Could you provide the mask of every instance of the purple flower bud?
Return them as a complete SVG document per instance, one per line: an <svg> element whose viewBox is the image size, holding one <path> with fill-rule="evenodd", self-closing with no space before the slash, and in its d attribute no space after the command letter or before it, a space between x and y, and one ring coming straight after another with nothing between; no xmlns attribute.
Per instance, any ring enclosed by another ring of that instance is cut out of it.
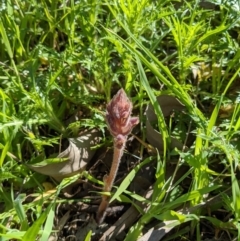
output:
<svg viewBox="0 0 240 241"><path fill-rule="evenodd" d="M130 134L132 130L132 128L138 124L139 122L139 118L137 117L131 117L132 109L132 104L123 89L120 89L117 93L112 99L107 106L106 119L108 126L109 129L113 137L115 137L115 138L119 135L126 136Z"/></svg>

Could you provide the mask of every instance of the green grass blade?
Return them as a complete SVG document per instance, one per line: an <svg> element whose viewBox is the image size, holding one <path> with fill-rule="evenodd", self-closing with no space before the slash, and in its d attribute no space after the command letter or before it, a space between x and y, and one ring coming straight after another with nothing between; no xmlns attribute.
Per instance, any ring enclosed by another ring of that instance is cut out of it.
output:
<svg viewBox="0 0 240 241"><path fill-rule="evenodd" d="M234 213L236 220L239 220L240 218L240 190L237 178L236 177L235 172L233 167L233 163L229 164L231 165L231 173L232 185L232 189L233 201Z"/></svg>
<svg viewBox="0 0 240 241"><path fill-rule="evenodd" d="M21 230L24 231L28 229L28 222L26 214L22 204L23 201L25 201L26 196L25 194L21 194L19 195L18 195L16 199L14 201L14 207L19 218L21 223Z"/></svg>
<svg viewBox="0 0 240 241"><path fill-rule="evenodd" d="M157 208L159 208L159 211L167 210L171 210L177 207L182 204L197 198L202 197L203 197L203 195L217 189L221 187L221 185L213 185L215 186L207 187L203 188L198 190L192 191L188 193L184 194L180 197L170 203L167 203Z"/></svg>
<svg viewBox="0 0 240 241"><path fill-rule="evenodd" d="M164 160L165 160L167 152L167 146L168 146L170 142L170 138L165 121L165 119L160 107L157 101L156 97L153 92L151 87L150 86L146 76L142 65L139 58L136 55L136 59L139 72L140 76L140 80L148 95L156 113L158 120L159 129L162 135L163 139L163 146Z"/></svg>
<svg viewBox="0 0 240 241"><path fill-rule="evenodd" d="M147 158L142 162L139 164L134 168L131 171L125 178L122 182L120 186L117 189L117 190L112 197L110 201L111 202L119 197L128 187L131 183L134 178L139 170L145 165L146 165L151 162L154 158L152 157L148 157L150 158Z"/></svg>
<svg viewBox="0 0 240 241"><path fill-rule="evenodd" d="M22 240L23 235L24 237L25 232L21 231L11 231L7 233L6 234L0 233L0 239L1 241L5 241L10 240L10 241L15 240ZM1 225L0 223L0 228L2 228Z"/></svg>
<svg viewBox="0 0 240 241"><path fill-rule="evenodd" d="M40 241L43 241L48 240L49 237L52 231L54 223L55 211L55 205L52 205L47 217L46 223L45 223L42 235L40 239Z"/></svg>
<svg viewBox="0 0 240 241"><path fill-rule="evenodd" d="M40 216L27 231L24 235L22 239L22 241L25 241L36 240L37 236L40 234L41 228L46 219L47 218L52 207L52 205L49 205L48 207Z"/></svg>
<svg viewBox="0 0 240 241"><path fill-rule="evenodd" d="M110 30L103 27L110 35L115 36L118 40L124 44L129 51L140 59L151 71L156 77L160 79L165 86L175 94L175 95L186 107L194 119L197 125L204 129L204 128L206 124L205 118L201 111L196 107L190 97L187 93L173 76L168 68L161 63L156 57L137 40L131 33L128 29L125 29L126 31L129 35L134 41L137 45L153 62L153 63L147 60L141 53L125 40L123 39L114 32ZM159 68L166 74L167 78L159 71Z"/></svg>
<svg viewBox="0 0 240 241"><path fill-rule="evenodd" d="M223 98L223 96L220 96L220 97L217 104L214 109L212 113L208 124L206 136L207 135L209 138L211 135L212 130L216 123L218 116L219 110L221 106ZM207 148L209 143L207 139L205 145L206 149Z"/></svg>
<svg viewBox="0 0 240 241"><path fill-rule="evenodd" d="M230 26L226 26L223 24L221 25L216 28L212 30L207 31L204 35L200 37L196 44L197 47L201 42L202 42L206 40L206 39L210 37L218 34L228 29L229 27Z"/></svg>
<svg viewBox="0 0 240 241"><path fill-rule="evenodd" d="M224 90L222 95L225 96L230 87L234 81L239 75L240 71L240 66L228 82L227 85Z"/></svg>
<svg viewBox="0 0 240 241"><path fill-rule="evenodd" d="M1 154L0 161L0 167L2 167L4 161L6 156L7 156L8 151L11 145L11 140L9 140L9 142L8 140L6 144L5 144Z"/></svg>
<svg viewBox="0 0 240 241"><path fill-rule="evenodd" d="M0 32L2 36L2 39L7 51L10 58L13 59L13 53L10 42L9 41L8 37L6 33L5 28L3 24L2 19L3 15L0 19Z"/></svg>
<svg viewBox="0 0 240 241"><path fill-rule="evenodd" d="M93 230L89 230L84 240L85 241L91 241L92 231Z"/></svg>

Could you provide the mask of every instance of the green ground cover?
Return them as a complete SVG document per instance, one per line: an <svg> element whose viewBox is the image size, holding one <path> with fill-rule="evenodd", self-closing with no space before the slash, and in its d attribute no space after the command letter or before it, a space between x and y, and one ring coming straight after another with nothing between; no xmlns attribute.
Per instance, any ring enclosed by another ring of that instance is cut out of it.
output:
<svg viewBox="0 0 240 241"><path fill-rule="evenodd" d="M94 148L112 147L111 138L107 130L104 115L106 105L119 88L123 88L133 101L134 112L141 120L136 134L142 145L138 153L141 162L129 173L112 193L112 199L122 203L139 201L148 205L148 212L143 212L138 205L140 217L131 228L127 230L124 240L137 240L152 228L165 221L172 221L176 231L160 240L206 240L215 238L219 240L240 240L240 204L239 175L240 145L239 137L240 121L240 2L236 0L182 1L119 0L105 1L96 0L70 1L27 1L9 0L0 2L0 179L0 240L47 240L54 229L54 220L56 205L61 202L68 202L67 198L61 198L61 190L79 178L84 178L101 186L103 182L87 171L62 181L51 195L46 195L46 189L43 184L49 178L32 170L25 164L34 162L49 163L57 160L50 156L58 152L63 139L76 137L83 128L98 128L103 136L101 142ZM148 165L151 160L155 161L153 193L150 199L138 196L128 190L129 180L132 180L141 166ZM153 104L157 119L154 127L163 135L163 150L155 155L146 158L146 124L145 108L149 103ZM165 118L161 108L156 103L156 98L161 95L170 95L176 97L186 108L185 117L177 116L191 126L191 130L176 124L176 128L171 128L171 118ZM180 138L182 130L192 135L192 142L187 149L170 149L171 135ZM166 169L171 159L176 159L170 176L166 176ZM187 167L186 173L178 175L182 166ZM189 212L178 211L187 205ZM203 233L207 225L208 237ZM34 201L29 202L28 197L35 197Z"/></svg>

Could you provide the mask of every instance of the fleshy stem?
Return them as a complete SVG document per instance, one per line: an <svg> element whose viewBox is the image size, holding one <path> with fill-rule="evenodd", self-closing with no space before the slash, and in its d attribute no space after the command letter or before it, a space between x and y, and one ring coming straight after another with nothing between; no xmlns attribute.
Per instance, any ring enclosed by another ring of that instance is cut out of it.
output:
<svg viewBox="0 0 240 241"><path fill-rule="evenodd" d="M115 141L114 142L114 149L113 160L109 175L104 177L104 186L103 191L106 192L110 192L113 186L114 181L116 177L121 159L123 154L126 142L126 139L124 142L123 141L121 146L120 147L118 142L117 144L117 140ZM105 217L106 211L109 205L110 197L106 195L102 195L102 200L99 207L97 214L97 221L99 224L102 223Z"/></svg>

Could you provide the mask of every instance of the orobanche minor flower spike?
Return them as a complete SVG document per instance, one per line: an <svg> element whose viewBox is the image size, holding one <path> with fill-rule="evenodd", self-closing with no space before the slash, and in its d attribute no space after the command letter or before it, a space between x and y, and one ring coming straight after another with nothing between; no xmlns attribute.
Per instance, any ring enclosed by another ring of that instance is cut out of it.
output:
<svg viewBox="0 0 240 241"><path fill-rule="evenodd" d="M126 143L128 135L130 134L134 126L136 126L139 122L139 117L131 117L132 109L132 102L128 98L124 90L120 89L117 93L112 99L109 103L106 108L107 109L105 118L110 132L114 139L114 152L112 164L110 172L108 176L104 176L104 185L103 192L110 192L112 188L118 169L119 165ZM99 207L97 214L97 221L99 224L103 222L105 215L106 209L108 208L110 197L102 194L102 200Z"/></svg>

